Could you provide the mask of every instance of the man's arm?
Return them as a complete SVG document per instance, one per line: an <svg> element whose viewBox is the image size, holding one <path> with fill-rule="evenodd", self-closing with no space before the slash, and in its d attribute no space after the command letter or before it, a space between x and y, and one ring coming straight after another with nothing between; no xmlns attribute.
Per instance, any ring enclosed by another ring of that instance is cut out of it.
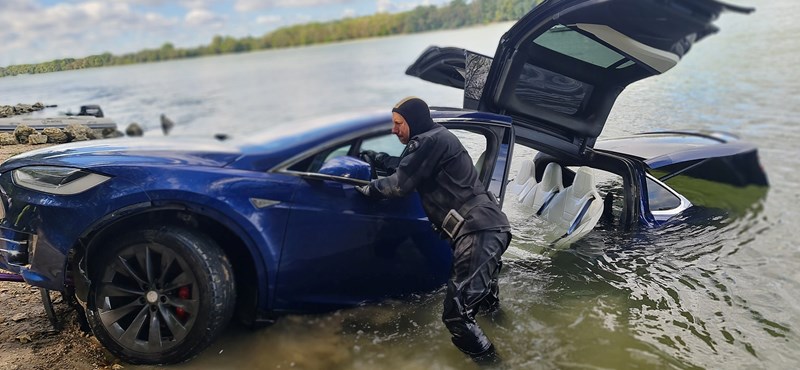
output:
<svg viewBox="0 0 800 370"><path fill-rule="evenodd" d="M394 173L399 165L401 157L395 157L383 152L376 152L371 150L367 150L360 153L360 158L370 164L374 168L381 171L388 176Z"/></svg>
<svg viewBox="0 0 800 370"><path fill-rule="evenodd" d="M405 154L400 160L395 173L382 179L374 180L368 185L360 190L368 196L376 198L402 197L412 192L418 187L422 180L431 176L439 163L441 153L438 154L432 138L427 137L420 140L410 140Z"/></svg>
<svg viewBox="0 0 800 370"><path fill-rule="evenodd" d="M380 165L381 168L389 175L394 174L399 166L400 162L402 158L400 157L394 157L382 152L376 154L375 159Z"/></svg>

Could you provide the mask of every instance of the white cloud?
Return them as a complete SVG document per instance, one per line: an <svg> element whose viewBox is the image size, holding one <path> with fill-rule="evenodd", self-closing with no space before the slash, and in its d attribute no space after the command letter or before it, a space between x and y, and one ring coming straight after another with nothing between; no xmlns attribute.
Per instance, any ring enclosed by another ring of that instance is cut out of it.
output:
<svg viewBox="0 0 800 370"><path fill-rule="evenodd" d="M207 43L214 34L229 34L235 37L262 33L281 25L303 23L316 19L329 19L338 15L346 17L364 13L355 0L238 0L224 3L220 0L62 0L53 5L43 0L0 0L0 67L12 64L37 63L65 57L78 58L107 51L120 54L158 47L165 42L171 42L178 47L191 47ZM410 9L425 2L440 4L450 0L372 0L384 11L398 11ZM315 18L303 13L313 6L326 6L328 13L315 12ZM234 6L239 10L270 9L265 11L248 14L229 12ZM291 13L279 12L279 8L292 8ZM331 6L336 4L346 5L338 8ZM357 11L345 10L346 6Z"/></svg>
<svg viewBox="0 0 800 370"><path fill-rule="evenodd" d="M208 26L217 27L224 24L224 18L217 14L206 9L193 9L188 12L185 17L185 21L187 25L194 26Z"/></svg>
<svg viewBox="0 0 800 370"><path fill-rule="evenodd" d="M281 8L304 7L320 6L323 5L348 3L354 0L237 0L234 9L240 12L245 12L273 8Z"/></svg>
<svg viewBox="0 0 800 370"><path fill-rule="evenodd" d="M5 0L0 3L0 11L4 12L7 11L26 11L35 10L37 7L32 0Z"/></svg>
<svg viewBox="0 0 800 370"><path fill-rule="evenodd" d="M151 6L162 5L169 2L169 0L116 0L117 3L125 3L133 5L142 5Z"/></svg>
<svg viewBox="0 0 800 370"><path fill-rule="evenodd" d="M349 8L348 8L343 11L342 16L344 18L351 18L356 17L357 13L355 9Z"/></svg>
<svg viewBox="0 0 800 370"><path fill-rule="evenodd" d="M267 24L267 25L280 23L283 19L281 16L273 15L267 15L265 16L260 16L256 18L256 22L259 24Z"/></svg>
<svg viewBox="0 0 800 370"><path fill-rule="evenodd" d="M142 35L158 35L158 40L166 40L170 29L177 25L178 21L155 13L136 13L126 2L89 1L78 3L66 3L45 7L27 0L2 1L0 16L0 66L21 63L33 63L67 57L81 57L106 51L117 52L121 50L139 50L142 45L130 45L133 39Z"/></svg>
<svg viewBox="0 0 800 370"><path fill-rule="evenodd" d="M180 3L183 6L188 9L204 9L209 7L212 3L217 2L214 0L181 0Z"/></svg>
<svg viewBox="0 0 800 370"><path fill-rule="evenodd" d="M395 7L391 0L377 0L377 11L380 13L384 13L393 11Z"/></svg>
<svg viewBox="0 0 800 370"><path fill-rule="evenodd" d="M131 4L131 5L154 6L158 6L165 5L171 3L178 3L185 8L190 9L208 8L212 3L219 1L220 0L181 0L177 1L173 0L113 0L114 2Z"/></svg>

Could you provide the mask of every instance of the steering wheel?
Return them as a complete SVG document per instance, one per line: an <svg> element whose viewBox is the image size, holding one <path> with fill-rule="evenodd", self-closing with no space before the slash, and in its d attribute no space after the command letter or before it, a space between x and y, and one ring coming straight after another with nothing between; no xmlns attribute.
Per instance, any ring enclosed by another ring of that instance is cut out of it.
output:
<svg viewBox="0 0 800 370"><path fill-rule="evenodd" d="M377 153L371 150L366 150L359 153L359 158L370 165L371 175L371 179L377 179L376 162L375 158Z"/></svg>

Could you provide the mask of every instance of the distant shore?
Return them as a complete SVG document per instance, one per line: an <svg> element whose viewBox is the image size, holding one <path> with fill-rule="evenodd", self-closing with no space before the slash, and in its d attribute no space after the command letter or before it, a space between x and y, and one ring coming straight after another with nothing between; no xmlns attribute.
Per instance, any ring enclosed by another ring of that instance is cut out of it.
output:
<svg viewBox="0 0 800 370"><path fill-rule="evenodd" d="M447 5L439 7L433 6L420 6L410 11L399 13L380 13L372 15L338 20L321 23L319 22L283 27L259 37L236 38L229 36L215 36L210 44L191 48L177 48L171 43L166 43L156 49L147 49L132 53L117 55L106 53L79 58L63 58L41 63L13 65L0 68L0 77L45 73L110 66L136 64L274 49L347 41L352 40L457 28L519 19L543 0L474 0L468 3L462 0L453 0Z"/></svg>

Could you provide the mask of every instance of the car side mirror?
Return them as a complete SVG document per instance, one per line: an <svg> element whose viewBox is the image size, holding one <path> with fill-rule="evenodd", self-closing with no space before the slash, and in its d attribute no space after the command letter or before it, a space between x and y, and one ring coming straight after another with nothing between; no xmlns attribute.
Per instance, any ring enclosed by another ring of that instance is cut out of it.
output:
<svg viewBox="0 0 800 370"><path fill-rule="evenodd" d="M324 163L318 172L324 175L367 181L370 181L371 177L371 167L368 163L356 158L348 156L340 156L329 160Z"/></svg>

